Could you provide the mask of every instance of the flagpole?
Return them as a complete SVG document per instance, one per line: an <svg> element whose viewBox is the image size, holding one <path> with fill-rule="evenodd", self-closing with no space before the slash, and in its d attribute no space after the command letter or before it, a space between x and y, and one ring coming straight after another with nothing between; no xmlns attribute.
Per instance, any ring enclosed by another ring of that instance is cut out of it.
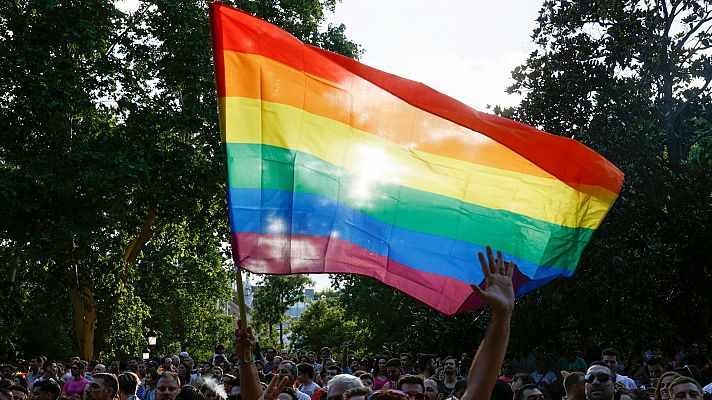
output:
<svg viewBox="0 0 712 400"><path fill-rule="evenodd" d="M243 279L242 281L241 271L238 260L234 260L235 264L235 273L237 288L237 302L239 309L239 318L240 326L238 327L241 331L245 332L247 327L246 306L244 296ZM238 356L242 357L242 361L250 361L254 358L252 354L246 353Z"/></svg>

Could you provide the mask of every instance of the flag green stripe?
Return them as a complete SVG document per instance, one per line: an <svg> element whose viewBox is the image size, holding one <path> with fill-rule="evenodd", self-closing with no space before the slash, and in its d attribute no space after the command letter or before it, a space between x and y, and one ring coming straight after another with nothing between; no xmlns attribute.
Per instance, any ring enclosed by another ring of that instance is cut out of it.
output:
<svg viewBox="0 0 712 400"><path fill-rule="evenodd" d="M593 229L565 227L507 211L491 209L462 202L452 198L395 185L377 183L378 177L369 182L342 169L306 153L268 145L227 143L229 188L259 188L316 194L336 200L348 207L380 221L407 229L478 244L484 243L540 265L571 270L575 269L579 257L592 235Z"/></svg>

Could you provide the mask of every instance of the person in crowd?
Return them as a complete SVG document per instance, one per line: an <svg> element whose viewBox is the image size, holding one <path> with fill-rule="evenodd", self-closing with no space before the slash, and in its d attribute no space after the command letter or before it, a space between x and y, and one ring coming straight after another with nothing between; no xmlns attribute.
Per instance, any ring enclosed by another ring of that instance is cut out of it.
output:
<svg viewBox="0 0 712 400"><path fill-rule="evenodd" d="M71 363L70 368L73 378L65 383L62 388L62 394L67 397L73 397L77 399L81 399L84 392L85 387L89 384L89 380L84 377L86 365L82 360L79 360Z"/></svg>
<svg viewBox="0 0 712 400"><path fill-rule="evenodd" d="M513 377L510 386L514 394L520 388L524 385L529 384L535 384L534 378L529 374L523 372L521 373L516 373Z"/></svg>
<svg viewBox="0 0 712 400"><path fill-rule="evenodd" d="M202 386L201 385L200 391L203 395L205 400L227 400L227 394L223 386L219 382L219 381L212 377L205 379ZM223 350L224 353L224 347Z"/></svg>
<svg viewBox="0 0 712 400"><path fill-rule="evenodd" d="M619 374L619 352L614 348L605 348L602 353L602 361L608 365L616 374L616 382L621 382L627 389L633 390L637 388L637 386L634 381L630 378L626 376Z"/></svg>
<svg viewBox="0 0 712 400"><path fill-rule="evenodd" d="M45 361L42 368L41 372L43 372L41 376L39 376L36 380L44 381L52 379L59 382L59 369L57 363L52 361Z"/></svg>
<svg viewBox="0 0 712 400"><path fill-rule="evenodd" d="M546 359L540 356L535 358L535 371L530 374L530 375L538 389L539 389L546 399L551 399L552 397L551 393L557 380L557 376L551 371L547 370Z"/></svg>
<svg viewBox="0 0 712 400"><path fill-rule="evenodd" d="M397 383L401 376L401 365L399 359L394 358L389 360L386 364L386 374L388 378L388 382L382 386L383 389L396 389Z"/></svg>
<svg viewBox="0 0 712 400"><path fill-rule="evenodd" d="M23 387L29 391L29 389L27 381L24 375L23 374L18 372L17 374L16 372L12 378L12 381L14 385L18 385Z"/></svg>
<svg viewBox="0 0 712 400"><path fill-rule="evenodd" d="M417 375L404 375L398 380L397 384L396 389L408 393L412 400L416 400L416 398L420 398L417 400L423 400L424 398L425 389L424 382L423 378Z"/></svg>
<svg viewBox="0 0 712 400"><path fill-rule="evenodd" d="M163 362L160 369L159 368L159 372L175 372L176 370L173 365L173 361L171 357L167 356L168 357L164 357Z"/></svg>
<svg viewBox="0 0 712 400"><path fill-rule="evenodd" d="M511 386L504 382L498 380L493 387L490 397L491 400L508 400L512 397ZM455 383L454 389L450 392L450 397L447 399L456 400L461 399L463 395L467 388L467 382L464 378Z"/></svg>
<svg viewBox="0 0 712 400"><path fill-rule="evenodd" d="M37 382L32 386L32 396L33 400L57 400L59 397L62 390L57 382L52 380L47 381L43 381Z"/></svg>
<svg viewBox="0 0 712 400"><path fill-rule="evenodd" d="M100 363L98 363L94 366L93 370L93 374L106 373L107 369L105 365Z"/></svg>
<svg viewBox="0 0 712 400"><path fill-rule="evenodd" d="M342 370L336 365L327 365L323 370L322 385L320 386L324 387L327 386L330 381L333 377L337 375L342 374Z"/></svg>
<svg viewBox="0 0 712 400"><path fill-rule="evenodd" d="M6 388L2 387L0 387L0 400L13 400L13 396L11 392L11 391Z"/></svg>
<svg viewBox="0 0 712 400"><path fill-rule="evenodd" d="M8 388L8 389L11 393L14 400L27 400L29 395L29 394L28 390L24 387L19 385L13 385Z"/></svg>
<svg viewBox="0 0 712 400"><path fill-rule="evenodd" d="M314 382L315 374L313 366L308 363L297 365L297 374L298 390L304 393L309 396L313 396L316 391L321 387Z"/></svg>
<svg viewBox="0 0 712 400"><path fill-rule="evenodd" d="M184 363L182 363L178 365L176 372L182 384L188 384L192 381L189 367Z"/></svg>
<svg viewBox="0 0 712 400"><path fill-rule="evenodd" d="M374 379L372 375L368 373L364 373L359 376L364 386L372 390L374 390Z"/></svg>
<svg viewBox="0 0 712 400"><path fill-rule="evenodd" d="M513 394L513 400L544 400L544 395L541 391L536 384L526 384L522 386L517 390Z"/></svg>
<svg viewBox="0 0 712 400"><path fill-rule="evenodd" d="M343 400L365 400L366 396L372 392L371 388L363 387L361 388L355 388L347 390L342 396Z"/></svg>
<svg viewBox="0 0 712 400"><path fill-rule="evenodd" d="M176 397L176 400L204 400L204 397L196 387L189 385L183 385L179 393Z"/></svg>
<svg viewBox="0 0 712 400"><path fill-rule="evenodd" d="M399 359L401 367L401 375L415 375L416 373L414 366L413 368L412 356L408 353L405 352L400 354Z"/></svg>
<svg viewBox="0 0 712 400"><path fill-rule="evenodd" d="M118 396L119 400L137 400L137 390L140 383L139 377L134 373L130 371L127 371L117 377L118 385Z"/></svg>
<svg viewBox="0 0 712 400"><path fill-rule="evenodd" d="M607 364L600 361L596 361L588 368L584 377L586 384L585 388L587 400L613 400L614 394L615 373Z"/></svg>
<svg viewBox="0 0 712 400"><path fill-rule="evenodd" d="M87 385L86 394L87 400L113 400L118 393L119 385L117 378L114 374L102 373L94 374L93 380Z"/></svg>
<svg viewBox="0 0 712 400"><path fill-rule="evenodd" d="M33 383L36 379L40 377L39 371L43 366L43 356L36 356L31 358L29 364L29 369L25 377L27 381L28 387L31 391Z"/></svg>
<svg viewBox="0 0 712 400"><path fill-rule="evenodd" d="M264 369L263 370L264 374L270 374L275 366L274 361L274 357L278 355L277 354L276 349L272 347L268 347L266 350L265 357Z"/></svg>
<svg viewBox="0 0 712 400"><path fill-rule="evenodd" d="M445 398L443 397L444 385L440 382L431 378L425 379L423 384L425 397L428 400L442 400Z"/></svg>
<svg viewBox="0 0 712 400"><path fill-rule="evenodd" d="M429 354L423 354L418 357L416 364L416 373L421 376L425 379L429 379L435 375L435 369L433 363L433 357Z"/></svg>
<svg viewBox="0 0 712 400"><path fill-rule="evenodd" d="M221 382L229 399L236 399L241 395L240 382L239 378L237 376L230 374L224 374L222 378L221 377Z"/></svg>
<svg viewBox="0 0 712 400"><path fill-rule="evenodd" d="M446 397L448 397L454 388L456 383L463 379L460 375L459 377L457 361L453 356L447 356L443 361L443 366L441 374L440 379L443 383L446 389Z"/></svg>
<svg viewBox="0 0 712 400"><path fill-rule="evenodd" d="M586 363L581 357L577 356L573 348L568 348L566 354L560 358L557 362L557 371L567 371L572 372L576 371L580 372L584 372L588 369Z"/></svg>
<svg viewBox="0 0 712 400"><path fill-rule="evenodd" d="M671 382L668 388L670 394L670 398L676 400L701 400L704 395L702 388L698 382L690 377L680 376Z"/></svg>
<svg viewBox="0 0 712 400"><path fill-rule="evenodd" d="M156 400L174 400L180 391L181 383L179 378L175 372L164 371L157 374L155 392Z"/></svg>
<svg viewBox="0 0 712 400"><path fill-rule="evenodd" d="M561 371L563 379L563 384L566 396L568 400L586 400L585 382L583 379L583 374L579 372L573 372Z"/></svg>
<svg viewBox="0 0 712 400"><path fill-rule="evenodd" d="M510 384L513 378L514 372L511 360L505 359L505 360L500 369L500 374L497 380Z"/></svg>
<svg viewBox="0 0 712 400"><path fill-rule="evenodd" d="M221 379L224 373L223 369L221 367L215 366L214 368L213 366L211 373L212 373L211 376L215 381L220 382Z"/></svg>
<svg viewBox="0 0 712 400"><path fill-rule="evenodd" d="M327 389L327 399L337 398L343 395L346 391L357 388L362 388L364 387L360 379L352 375L346 374L340 374L333 377L330 382Z"/></svg>
<svg viewBox="0 0 712 400"><path fill-rule="evenodd" d="M297 366L291 361L287 360L288 361L283 361L278 365L277 372L281 378L287 378L288 380L289 387L294 388L296 383L297 374L298 374ZM295 393L298 399L299 400L310 400L310 396L303 393L297 389Z"/></svg>
<svg viewBox="0 0 712 400"><path fill-rule="evenodd" d="M388 359L384 356L380 356L376 358L375 363L374 370L372 374L374 378L374 390L379 390L389 381L388 376L386 370L386 364L388 363Z"/></svg>
<svg viewBox="0 0 712 400"><path fill-rule="evenodd" d="M653 398L655 400L670 400L669 387L672 382L681 375L673 371L669 371L662 374L658 379L657 383L655 387Z"/></svg>

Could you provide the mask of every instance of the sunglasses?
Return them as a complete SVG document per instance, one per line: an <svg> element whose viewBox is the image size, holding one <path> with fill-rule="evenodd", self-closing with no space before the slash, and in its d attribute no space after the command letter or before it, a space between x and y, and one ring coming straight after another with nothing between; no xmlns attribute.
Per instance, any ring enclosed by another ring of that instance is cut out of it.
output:
<svg viewBox="0 0 712 400"><path fill-rule="evenodd" d="M598 380L599 383L604 383L608 382L611 378L611 376L607 374L602 373L600 374L586 374L583 376L583 380L587 383L591 383L595 381L593 380Z"/></svg>

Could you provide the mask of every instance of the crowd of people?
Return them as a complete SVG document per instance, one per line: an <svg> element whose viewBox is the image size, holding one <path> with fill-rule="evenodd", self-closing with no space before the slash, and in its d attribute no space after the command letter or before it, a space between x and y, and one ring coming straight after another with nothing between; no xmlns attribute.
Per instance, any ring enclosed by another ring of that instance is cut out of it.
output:
<svg viewBox="0 0 712 400"><path fill-rule="evenodd" d="M237 331L232 355L222 346L217 346L211 359L196 362L186 351L158 360L144 360L139 357L102 363L96 360L86 361L74 356L66 362L48 360L42 355L1 365L0 400L352 400L694 400L712 396L712 371L705 347L695 344L675 355L663 355L657 348L646 351L640 363L632 363L613 348L606 348L589 361L572 351L560 357L550 353L535 353L513 357L506 354L514 296L511 283L512 268L489 253L480 257L487 283L485 289L473 285L473 289L492 309L492 318L485 336L476 352L465 351L461 355L440 357L432 354L392 353L360 357L344 345L335 356L328 347L302 354L271 348L261 351L250 326Z"/></svg>

